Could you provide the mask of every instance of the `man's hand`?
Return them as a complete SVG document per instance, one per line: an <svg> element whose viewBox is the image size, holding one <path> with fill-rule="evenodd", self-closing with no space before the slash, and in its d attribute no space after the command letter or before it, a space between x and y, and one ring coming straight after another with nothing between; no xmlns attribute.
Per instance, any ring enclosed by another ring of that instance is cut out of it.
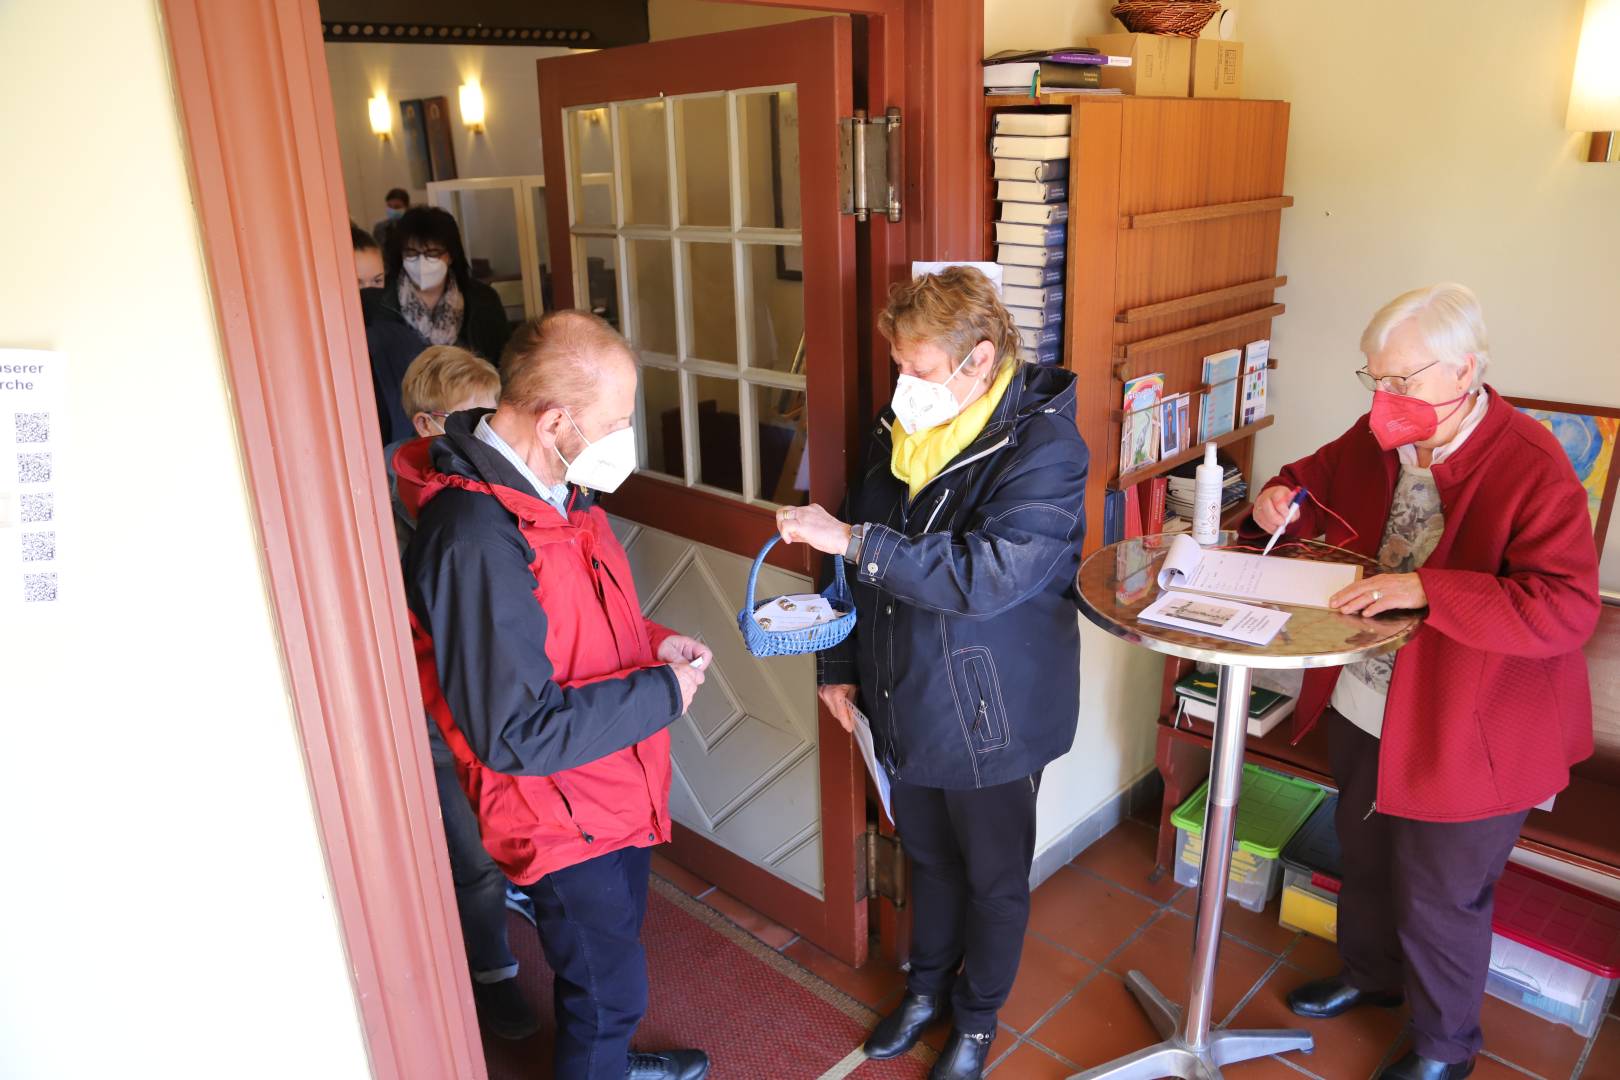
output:
<svg viewBox="0 0 1620 1080"><path fill-rule="evenodd" d="M851 684L831 684L818 687L818 695L822 703L848 734L853 732L857 686Z"/></svg>
<svg viewBox="0 0 1620 1080"><path fill-rule="evenodd" d="M849 546L852 531L851 526L839 520L816 503L801 507L783 507L777 511L777 526L783 540L790 543L805 542L824 554L842 555Z"/></svg>
<svg viewBox="0 0 1620 1080"><path fill-rule="evenodd" d="M1254 503L1252 513L1256 524L1268 534L1274 533L1286 520L1294 493L1287 485L1276 485L1263 490Z"/></svg>
<svg viewBox="0 0 1620 1080"><path fill-rule="evenodd" d="M688 711L698 687L702 685L705 679L703 670L684 662L670 663L671 669L675 675L680 687L682 716Z"/></svg>
<svg viewBox="0 0 1620 1080"><path fill-rule="evenodd" d="M1334 594L1329 604L1340 613L1370 616L1393 610L1414 610L1427 606L1427 598L1420 576L1415 573L1401 574L1381 574L1360 580Z"/></svg>
<svg viewBox="0 0 1620 1080"><path fill-rule="evenodd" d="M673 634L662 641L657 651L657 659L670 664L689 664L702 658L698 667L705 670L712 661L712 650L700 641L687 635Z"/></svg>

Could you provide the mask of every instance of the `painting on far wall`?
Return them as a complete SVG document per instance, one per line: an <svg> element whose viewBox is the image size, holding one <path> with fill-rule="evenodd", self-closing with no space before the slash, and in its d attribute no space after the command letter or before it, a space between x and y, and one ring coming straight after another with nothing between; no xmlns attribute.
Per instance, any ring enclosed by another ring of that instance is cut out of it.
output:
<svg viewBox="0 0 1620 1080"><path fill-rule="evenodd" d="M424 99L422 103L426 129L428 152L433 181L455 180L458 176L456 165L448 100L443 96Z"/></svg>
<svg viewBox="0 0 1620 1080"><path fill-rule="evenodd" d="M402 143L410 175L410 188L419 190L424 188L433 178L429 152L423 100L401 100L400 107L402 123Z"/></svg>
<svg viewBox="0 0 1620 1080"><path fill-rule="evenodd" d="M1598 550L1602 551L1616 496L1617 483L1620 479L1620 464L1615 461L1617 447L1620 443L1620 408L1555 402L1509 397L1508 401L1549 429L1569 456L1577 476L1588 494L1588 506Z"/></svg>

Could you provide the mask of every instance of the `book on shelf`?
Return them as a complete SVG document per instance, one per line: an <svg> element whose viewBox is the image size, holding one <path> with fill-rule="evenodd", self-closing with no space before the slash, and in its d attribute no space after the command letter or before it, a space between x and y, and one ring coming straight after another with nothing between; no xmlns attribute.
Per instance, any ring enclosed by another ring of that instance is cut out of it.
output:
<svg viewBox="0 0 1620 1080"><path fill-rule="evenodd" d="M1215 721L1217 676L1195 672L1176 682L1177 718L1186 717L1211 723ZM1248 737L1263 737L1294 712L1295 698L1265 687L1252 686L1250 692L1247 723Z"/></svg>
<svg viewBox="0 0 1620 1080"><path fill-rule="evenodd" d="M1143 527L1141 511L1141 498L1138 485L1132 485L1124 490L1123 517L1123 539L1133 539L1143 535Z"/></svg>
<svg viewBox="0 0 1620 1080"><path fill-rule="evenodd" d="M1081 64L1112 67L1131 67L1134 59L1128 56L1104 54L1097 50L1088 48L1084 51L1066 50L1052 53L1046 58L1052 62L1070 64Z"/></svg>
<svg viewBox="0 0 1620 1080"><path fill-rule="evenodd" d="M1036 89L1039 94L1047 97L1062 96L1099 96L1120 95L1124 92L1116 87L1047 87L1037 85Z"/></svg>
<svg viewBox="0 0 1620 1080"><path fill-rule="evenodd" d="M1116 543L1124 538L1124 492L1116 489L1105 489L1103 524L1103 541L1105 545Z"/></svg>
<svg viewBox="0 0 1620 1080"><path fill-rule="evenodd" d="M998 157L993 159L993 178L1000 181L1048 182L1067 179L1069 169L1069 159L1066 154L1060 158L1046 160Z"/></svg>
<svg viewBox="0 0 1620 1080"><path fill-rule="evenodd" d="M1055 266L1062 267L1066 260L1066 248L1061 244L1056 246L1041 244L1032 244L998 242L996 262L1006 268L1018 266L1047 268Z"/></svg>
<svg viewBox="0 0 1620 1080"><path fill-rule="evenodd" d="M1070 154L1070 135L1040 137L1013 135L997 135L992 139L991 152L993 157L1045 162L1068 158Z"/></svg>
<svg viewBox="0 0 1620 1080"><path fill-rule="evenodd" d="M1009 244L1051 248L1060 248L1065 244L1067 235L1066 223L1046 225L997 222L995 226L995 237L998 244ZM1233 387L1233 397L1235 401L1235 381ZM1235 380L1236 374L1235 366L1232 375ZM1240 355L1233 349L1234 356Z"/></svg>
<svg viewBox="0 0 1620 1080"><path fill-rule="evenodd" d="M1033 351L1061 343L1061 327L1057 325L1052 325L1037 329L1017 328L1021 345L1025 348Z"/></svg>
<svg viewBox="0 0 1620 1080"><path fill-rule="evenodd" d="M1052 49L1003 49L984 58L983 63L1019 62L1052 58L1059 55L1075 55L1098 56L1102 55L1101 50L1092 46L1078 45L1070 45Z"/></svg>
<svg viewBox="0 0 1620 1080"><path fill-rule="evenodd" d="M1159 458L1159 411L1157 406L1163 394L1165 384L1163 372L1129 378L1124 385L1119 472L1124 474L1156 462Z"/></svg>
<svg viewBox="0 0 1620 1080"><path fill-rule="evenodd" d="M1247 426L1267 416L1266 398L1269 357L1269 339L1261 339L1247 344L1244 349L1242 392L1239 409L1241 426Z"/></svg>
<svg viewBox="0 0 1620 1080"><path fill-rule="evenodd" d="M1164 476L1150 478L1145 482L1147 486L1146 508L1143 526L1145 534L1152 535L1162 533L1164 529L1166 509L1167 481Z"/></svg>
<svg viewBox="0 0 1620 1080"><path fill-rule="evenodd" d="M1058 342L1030 351L1026 359L1041 366L1060 366L1062 361L1062 351L1061 346Z"/></svg>
<svg viewBox="0 0 1620 1080"><path fill-rule="evenodd" d="M1020 202L1005 202L1001 204L999 221L1014 223L1047 225L1067 222L1069 210L1067 202L1034 203Z"/></svg>
<svg viewBox="0 0 1620 1080"><path fill-rule="evenodd" d="M1043 136L1070 135L1072 114L1068 112L1036 112L1003 111L993 114L993 135ZM1020 80L1014 79L1012 84L1029 83L1028 77Z"/></svg>
<svg viewBox="0 0 1620 1080"><path fill-rule="evenodd" d="M1016 307L1037 308L1050 312L1061 312L1064 298L1064 291L1061 285L1032 288L1021 286L1012 286L1004 287L1002 298L1005 304Z"/></svg>
<svg viewBox="0 0 1620 1080"><path fill-rule="evenodd" d="M1038 287L1063 284L1065 277L1065 265L1061 261L1039 266L1002 265L1003 284L1027 287Z"/></svg>
<svg viewBox="0 0 1620 1080"><path fill-rule="evenodd" d="M1026 308L1008 305L1008 310L1013 319L1015 326L1026 329L1041 330L1050 327L1061 326L1062 316L1061 302L1055 311L1051 311L1039 308Z"/></svg>
<svg viewBox="0 0 1620 1080"><path fill-rule="evenodd" d="M1243 354L1240 349L1227 349L1205 357L1202 366L1202 381L1209 388L1201 395L1199 441L1208 441L1231 431L1235 428L1240 371Z"/></svg>
<svg viewBox="0 0 1620 1080"><path fill-rule="evenodd" d="M1025 181L1003 180L998 182L996 192L996 199L1002 202L1029 203L1062 203L1067 201L1068 191L1066 180L1050 181Z"/></svg>

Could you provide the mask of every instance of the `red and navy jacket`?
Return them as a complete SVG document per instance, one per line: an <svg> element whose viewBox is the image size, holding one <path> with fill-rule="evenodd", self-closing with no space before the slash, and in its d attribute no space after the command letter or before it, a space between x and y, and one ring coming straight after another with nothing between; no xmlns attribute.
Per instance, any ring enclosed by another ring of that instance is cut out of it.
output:
<svg viewBox="0 0 1620 1080"><path fill-rule="evenodd" d="M484 411L449 416L444 437L407 443L395 456L400 495L418 525L405 557L405 583L424 704L455 756L457 774L477 816L485 848L510 879L525 886L552 872L622 848L651 846L670 840L668 727L682 712L678 680L655 652L670 631L643 617L626 556L601 509L583 491L573 490L566 521L501 454L472 434Z"/></svg>

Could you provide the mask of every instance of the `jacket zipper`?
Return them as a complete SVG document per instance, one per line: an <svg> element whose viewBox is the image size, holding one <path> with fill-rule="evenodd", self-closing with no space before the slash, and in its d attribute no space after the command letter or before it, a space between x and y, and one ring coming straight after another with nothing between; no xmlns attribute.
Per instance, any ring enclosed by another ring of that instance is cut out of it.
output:
<svg viewBox="0 0 1620 1080"><path fill-rule="evenodd" d="M930 515L924 528L923 533L929 532L942 509L952 493L951 489L946 489L937 501L933 510Z"/></svg>
<svg viewBox="0 0 1620 1080"><path fill-rule="evenodd" d="M1368 820L1377 810L1377 804L1375 799L1369 807L1367 812L1362 819L1364 821Z"/></svg>

